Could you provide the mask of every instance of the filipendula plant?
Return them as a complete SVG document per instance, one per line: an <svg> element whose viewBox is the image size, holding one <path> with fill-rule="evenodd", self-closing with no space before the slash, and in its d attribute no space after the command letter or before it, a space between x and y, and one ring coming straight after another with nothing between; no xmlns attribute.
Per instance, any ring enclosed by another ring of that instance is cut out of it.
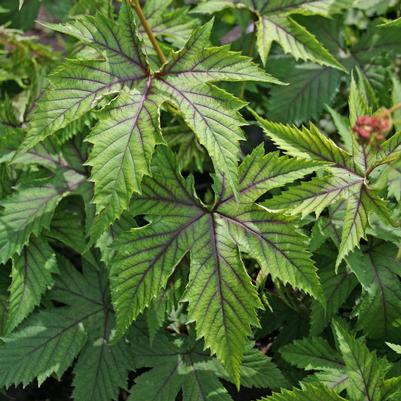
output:
<svg viewBox="0 0 401 401"><path fill-rule="evenodd" d="M66 3L58 15L53 4L43 1L43 9L63 22L40 22L42 31L57 39L67 58L14 29L1 28L0 105L0 334L0 387L27 386L36 380L39 387L51 377L72 384L71 395L76 401L144 400L225 401L262 396L267 401L397 401L401 396L400 353L401 335L400 227L401 171L401 88L398 63L401 27L395 4L368 7L361 2L348 0L278 1L206 1L190 6L181 1L137 0L118 2L93 0ZM242 32L248 43L216 45L220 39ZM356 28L352 18L362 12L366 27ZM28 11L29 2L19 1L21 13ZM315 118L303 126L287 124L306 120ZM363 51L372 51L369 62Z"/></svg>

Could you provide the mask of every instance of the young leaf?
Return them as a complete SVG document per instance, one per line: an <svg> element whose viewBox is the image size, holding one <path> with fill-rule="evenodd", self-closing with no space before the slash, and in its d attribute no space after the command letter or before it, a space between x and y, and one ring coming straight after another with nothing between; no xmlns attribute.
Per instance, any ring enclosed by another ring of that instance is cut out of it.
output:
<svg viewBox="0 0 401 401"><path fill-rule="evenodd" d="M269 13L286 13L315 14L329 16L337 13L343 9L351 7L354 0L308 0L304 1L298 0L273 0L268 2L264 2L262 6L262 11Z"/></svg>
<svg viewBox="0 0 401 401"><path fill-rule="evenodd" d="M371 171L365 147L358 144L355 137L353 140L353 152L352 156L339 147L331 140L323 135L312 123L309 129L275 123L265 120L253 113L269 137L281 148L292 156L332 163L325 168L334 176L332 177L317 177L293 187L280 195L265 202L265 206L274 210L288 210L289 214L301 213L303 217L314 210L318 216L330 203L348 197L347 206L336 265L337 268L343 260L355 247L359 247L360 238L366 238L366 231L369 226L369 214L374 213L390 224L393 224L387 203L377 195L377 193L368 186L368 179ZM350 108L354 109L354 118L359 115L360 99L356 94L360 92L354 83L353 95L350 101ZM390 138L386 143L383 152L391 153L394 148L398 153L398 137L396 134L394 139ZM354 162L361 157L361 162Z"/></svg>
<svg viewBox="0 0 401 401"><path fill-rule="evenodd" d="M398 354L401 354L401 346L396 344L388 343L386 343L390 348Z"/></svg>
<svg viewBox="0 0 401 401"><path fill-rule="evenodd" d="M239 168L239 198L241 203L252 203L268 191L275 188L280 187L324 167L326 165L317 161L304 160L283 156L279 156L278 152L271 152L265 155L263 145L260 145L254 149L250 155L246 156ZM234 201L234 194L227 186L224 185L220 188L215 188L218 198L219 203L223 204Z"/></svg>
<svg viewBox="0 0 401 401"><path fill-rule="evenodd" d="M398 80L396 76L393 76L392 79L393 84L392 97L392 101L394 105L401 103L401 83L399 79ZM401 111L397 110L393 115L393 119L395 120L394 124L396 128L397 132L401 130ZM399 20L401 21L401 17Z"/></svg>
<svg viewBox="0 0 401 401"><path fill-rule="evenodd" d="M325 208L342 199L349 197L354 194L355 190L359 189L363 180L361 177L323 176L324 177L313 177L310 181L302 182L299 186L294 186L279 195L267 200L262 204L269 209L286 211L290 215L299 214L303 217L315 211L317 218Z"/></svg>

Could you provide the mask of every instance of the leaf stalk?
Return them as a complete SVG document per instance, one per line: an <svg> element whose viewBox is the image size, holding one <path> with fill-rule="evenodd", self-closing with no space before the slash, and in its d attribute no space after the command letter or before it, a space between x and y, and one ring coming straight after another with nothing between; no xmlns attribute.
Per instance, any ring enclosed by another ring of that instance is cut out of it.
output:
<svg viewBox="0 0 401 401"><path fill-rule="evenodd" d="M147 20L142 8L139 0L128 0L130 4L133 8L137 15L146 33L150 40L153 47L163 65L168 62L154 34L150 25Z"/></svg>

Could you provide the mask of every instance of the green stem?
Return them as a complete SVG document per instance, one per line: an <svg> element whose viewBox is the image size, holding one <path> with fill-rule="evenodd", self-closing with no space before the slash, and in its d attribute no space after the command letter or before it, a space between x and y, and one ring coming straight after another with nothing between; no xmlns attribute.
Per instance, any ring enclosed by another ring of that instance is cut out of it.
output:
<svg viewBox="0 0 401 401"><path fill-rule="evenodd" d="M154 34L144 14L141 6L139 0L128 0L131 6L132 6L136 13L145 31L151 42L151 43L159 58L162 63L163 64L167 63L167 60Z"/></svg>

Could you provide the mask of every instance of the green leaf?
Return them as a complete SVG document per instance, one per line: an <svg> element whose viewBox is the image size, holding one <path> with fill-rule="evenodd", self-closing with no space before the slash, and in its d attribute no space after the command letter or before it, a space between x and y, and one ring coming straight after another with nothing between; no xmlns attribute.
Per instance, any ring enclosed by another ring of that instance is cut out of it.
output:
<svg viewBox="0 0 401 401"><path fill-rule="evenodd" d="M285 53L290 54L296 59L308 60L320 64L343 70L344 68L312 34L301 25L291 18L282 16L261 16L257 23L257 42L258 50L262 60L263 64L265 64L273 42L278 42Z"/></svg>
<svg viewBox="0 0 401 401"><path fill-rule="evenodd" d="M397 251L396 247L385 243L381 243L371 249L368 249L366 253L356 252L349 256L347 260L350 267L355 274L362 286L364 290L359 304L356 310L358 317L358 327L363 328L366 335L372 338L392 340L398 338L399 330L394 325L401 312L401 286L399 282L399 273L398 268L399 264L396 258Z"/></svg>
<svg viewBox="0 0 401 401"><path fill-rule="evenodd" d="M341 241L337 258L336 265L338 267L342 259L346 257L350 251L359 246L359 242L361 238L366 238L366 231L369 226L369 214L374 213L388 223L392 223L387 203L377 196L375 192L361 185L359 191L349 198L344 218L344 224L342 232Z"/></svg>
<svg viewBox="0 0 401 401"><path fill-rule="evenodd" d="M329 390L326 386L320 385L304 384L301 389L288 390L284 389L279 393L275 393L272 395L261 399L260 401L326 401L347 401L332 390Z"/></svg>
<svg viewBox="0 0 401 401"><path fill-rule="evenodd" d="M188 266L184 261L173 273L169 279L166 287L159 295L156 301L153 302L146 314L146 318L149 334L149 338L152 343L156 335L163 327L167 323L169 318L179 310L179 301L182 297L188 277L184 269Z"/></svg>
<svg viewBox="0 0 401 401"><path fill-rule="evenodd" d="M165 150L156 153L153 166L152 178L144 178L142 196L134 202L133 209L136 213L153 215L152 223L141 228L134 228L120 236L116 245L117 254L112 262L111 271L111 285L114 303L117 316L117 327L120 331L127 328L130 323L143 311L165 286L168 278L185 253L188 241L187 237L195 230L193 226L205 214L198 203L192 196L192 184L189 180L185 181L177 174L174 157L169 151Z"/></svg>
<svg viewBox="0 0 401 401"><path fill-rule="evenodd" d="M379 359L374 352L369 351L362 339L356 339L338 322L334 322L333 325L335 335L346 366L346 369L349 379L347 383L347 390L352 400L359 401L381 401L381 387L383 383L384 377L389 367L388 362L384 359Z"/></svg>
<svg viewBox="0 0 401 401"><path fill-rule="evenodd" d="M369 101L366 93L363 89L362 84L358 85L353 74L352 76L350 86L350 91L348 104L349 108L349 113L350 125L353 126L356 122L356 121L359 116L370 115L373 113L369 105Z"/></svg>
<svg viewBox="0 0 401 401"><path fill-rule="evenodd" d="M307 337L301 340L297 340L288 345L281 347L280 351L285 360L301 369L310 370L319 370L342 369L345 367L340 354L337 351L333 349L325 339L318 337Z"/></svg>
<svg viewBox="0 0 401 401"><path fill-rule="evenodd" d="M287 385L287 381L281 372L270 358L265 355L259 350L255 348L250 347L246 349L240 369L240 377L241 385L246 387L267 388L275 389Z"/></svg>
<svg viewBox="0 0 401 401"><path fill-rule="evenodd" d="M74 379L73 384L74 388L73 395L75 401L85 401L89 400L96 401L103 401L118 400L120 388L127 389L128 373L132 366L130 366L130 359L129 346L125 341L121 341L112 346L107 343L107 339L102 337L90 342L84 347L74 368ZM104 328L108 329L107 324Z"/></svg>
<svg viewBox="0 0 401 401"><path fill-rule="evenodd" d="M68 308L59 308L50 312L44 311L32 316L20 330L3 338L4 343L0 347L0 382L2 386L6 386L22 384L26 387L36 376L40 385L48 377L54 373L59 379L73 361L85 342L86 336L82 323L82 318L77 316L75 310Z"/></svg>
<svg viewBox="0 0 401 401"><path fill-rule="evenodd" d="M399 162L391 165L386 168L387 175L382 174L387 180L388 190L388 194L389 196L393 196L397 201L401 201L401 162Z"/></svg>
<svg viewBox="0 0 401 401"><path fill-rule="evenodd" d="M280 63L281 69L281 75L278 70L277 76L289 83L288 87L272 88L270 93L271 97L269 101L269 116L270 120L294 123L298 123L306 121L311 118L315 119L319 118L323 111L325 104L330 104L336 93L340 80L341 75L338 70L328 67L322 67L314 64L288 65L288 59ZM270 62L270 71L272 71L272 63Z"/></svg>
<svg viewBox="0 0 401 401"><path fill-rule="evenodd" d="M352 142L353 148L353 156L337 146L333 141L323 135L312 123L309 129L270 122L253 113L268 136L282 149L292 156L321 161L329 163L326 168L333 176L329 177L325 176L313 177L310 181L304 182L297 186L292 187L278 196L268 200L263 205L269 209L285 211L289 214L296 214L301 213L303 217L314 211L318 215L331 203L347 197L347 203L340 245L336 264L337 268L341 262L355 247L359 247L360 238L366 238L366 230L369 226L369 215L373 212L389 224L394 226L389 208L386 201L380 198L376 192L369 188L367 180L369 174L367 149L357 143L355 137ZM363 97L358 96L361 92L354 81L350 104L354 120L359 115ZM393 150L398 153L399 136L395 136L386 141L382 153L391 155Z"/></svg>
<svg viewBox="0 0 401 401"><path fill-rule="evenodd" d="M78 187L84 178L83 176L72 171L67 171L63 174L57 175L56 177L45 182L38 181L37 186L27 186L19 188L16 192L7 198L2 202L3 210L0 217L0 261L3 263L16 253L19 254L24 246L28 241L31 234L38 236L44 228L48 228L55 209L60 200Z"/></svg>
<svg viewBox="0 0 401 401"><path fill-rule="evenodd" d="M188 84L189 80L183 80L172 82L161 79L155 83L155 87L159 94L180 107L184 118L189 127L194 131L199 141L207 150L217 168L229 172L229 184L234 190L237 186L237 162L239 158L239 140L245 140L240 126L246 124L238 112L239 108L243 107L244 103L218 88L201 84Z"/></svg>
<svg viewBox="0 0 401 401"><path fill-rule="evenodd" d="M231 401L231 397L218 379L231 380L221 365L202 350L202 343L194 342L192 337L176 340L163 334L158 334L151 346L142 329L135 327L130 334L132 340L132 347L138 367L151 367L152 369L142 374L136 379L136 383L132 388L129 400L145 400L150 398L156 400L174 400L181 388L184 401ZM278 383L285 383L283 376L271 361L257 350L252 348L251 344L247 343L243 364L241 366L241 384L246 387L265 386L269 383L276 387ZM270 377L265 376L270 373Z"/></svg>
<svg viewBox="0 0 401 401"><path fill-rule="evenodd" d="M246 347L240 369L240 378L241 386L252 388L266 388L277 389L288 384L282 373L271 359L271 358L265 355L258 349L253 347L253 346L250 342ZM218 377L222 378L223 380L232 381L231 377L227 373L223 367L218 361L214 361L214 369Z"/></svg>
<svg viewBox="0 0 401 401"><path fill-rule="evenodd" d="M323 297L316 270L311 259L311 255L307 249L306 237L296 228L290 219L269 213L257 206L242 206L231 204L224 204L216 209L227 226L230 234L240 246L241 250L245 251L258 261L262 271L265 275L270 274L284 283L304 291L322 303ZM291 249L287 248L287 244L291 244Z"/></svg>
<svg viewBox="0 0 401 401"><path fill-rule="evenodd" d="M314 160L331 163L335 166L347 170L350 174L355 174L351 157L348 153L339 147L332 141L321 133L316 126L311 124L309 128L303 127L301 129L294 126L271 122L260 117L256 114L253 114L267 135L283 150L288 154L295 157Z"/></svg>
<svg viewBox="0 0 401 401"><path fill-rule="evenodd" d="M185 379L182 389L184 401L201 401L205 400L218 401L231 401L232 399L228 392L221 386L220 382L216 379L212 373L202 371L202 367L197 371L193 369L192 377L188 375Z"/></svg>
<svg viewBox="0 0 401 401"><path fill-rule="evenodd" d="M309 0L305 1L297 0L273 0L268 2L264 2L262 6L262 11L266 13L279 14L301 13L302 14L316 14L328 16L335 14L344 9L351 7L354 0Z"/></svg>
<svg viewBox="0 0 401 401"><path fill-rule="evenodd" d="M208 0L196 5L196 7L191 11L192 13L209 14L213 14L227 8L243 8L244 6L243 2L235 2L232 0Z"/></svg>
<svg viewBox="0 0 401 401"><path fill-rule="evenodd" d="M323 163L314 161L297 159L286 156L279 156L279 152L271 152L265 155L263 145L260 145L254 149L250 155L246 156L239 168L239 198L242 203L253 203L261 196L272 189L283 186L288 183L292 182L325 166ZM225 186L220 188L215 188L216 194L218 192L220 205L230 202L234 202L234 195L228 187Z"/></svg>
<svg viewBox="0 0 401 401"><path fill-rule="evenodd" d="M80 61L70 60L56 70L50 81L50 86L45 95L39 102L32 119L28 133L20 148L20 152L27 151L46 138L92 110L104 96L120 91L124 84L132 84L143 77L137 72L130 76L130 68L115 71L116 67L105 62L97 61ZM127 62L132 69L131 64Z"/></svg>
<svg viewBox="0 0 401 401"><path fill-rule="evenodd" d="M323 267L319 267L319 275L325 297L327 301L325 307L315 301L311 307L311 335L319 335L329 324L340 308L348 298L356 286L357 285L357 281L352 273L343 267L339 267L337 274L332 266Z"/></svg>
<svg viewBox="0 0 401 401"><path fill-rule="evenodd" d="M112 345L109 341L110 333L114 325L114 317L109 303L108 284L105 270L101 266L87 265L85 261L81 273L64 258L59 258L60 274L50 294L51 299L69 306L81 319L88 334L88 338L74 368L73 393L74 399L78 401L88 400L101 401L117 400L120 388L127 388L128 373L132 366L132 356L127 342L123 340Z"/></svg>
<svg viewBox="0 0 401 401"><path fill-rule="evenodd" d="M94 145L87 164L92 166L91 178L95 183L94 199L96 206L96 214L104 212L108 215L107 221L111 222L127 208L133 192L140 192L142 178L145 174L149 174L149 161L151 160L156 140L156 134L159 130L159 113L154 96L150 95L150 86L146 86L141 93L137 91L122 92L114 102L103 112L104 116L91 133L87 140Z"/></svg>
<svg viewBox="0 0 401 401"><path fill-rule="evenodd" d="M353 146L353 138L354 134L351 129L348 118L341 115L335 110L328 106L327 108L331 116L341 138L345 148L348 152L352 152Z"/></svg>
<svg viewBox="0 0 401 401"><path fill-rule="evenodd" d="M399 397L401 394L401 386L400 388L401 381L401 377L399 376L397 377L393 377L384 381L382 389L382 396L383 400L390 401L396 401Z"/></svg>
<svg viewBox="0 0 401 401"><path fill-rule="evenodd" d="M396 344L388 343L386 343L390 348L398 354L401 354L401 346Z"/></svg>
<svg viewBox="0 0 401 401"><path fill-rule="evenodd" d="M346 372L345 374L343 369L329 369L327 370L320 371L306 377L303 381L303 383L318 386L324 386L335 392L339 394L346 389L346 385L348 378Z"/></svg>
<svg viewBox="0 0 401 401"><path fill-rule="evenodd" d="M198 231L191 256L191 270L187 292L183 299L189 302L189 318L195 320L198 337L205 337L205 342L222 362L238 387L240 376L239 368L247 338L251 333L250 327L258 325L256 309L262 307L261 303L241 260L237 247L226 232L223 221L217 216L206 216L198 223Z"/></svg>
<svg viewBox="0 0 401 401"><path fill-rule="evenodd" d="M237 184L236 166L239 155L239 141L245 139L239 126L245 124L237 110L246 104L216 87L203 85L205 82L226 81L239 81L254 80L266 82L281 83L267 74L251 63L249 58L240 55L229 51L227 46L216 48L208 48L209 38L212 26L209 22L202 27L194 31L184 48L175 54L170 62L163 67L160 78L154 83L155 88L162 97L179 108L187 124L195 133L200 143L204 145L218 169L229 172L228 179L229 184L235 191Z"/></svg>
<svg viewBox="0 0 401 401"><path fill-rule="evenodd" d="M163 136L170 148L174 149L177 155L177 159L182 169L191 171L195 169L198 171L203 171L205 163L207 159L207 155L204 147L200 145L196 137L190 129L181 125L168 127L163 127Z"/></svg>
<svg viewBox="0 0 401 401"><path fill-rule="evenodd" d="M153 369L141 375L136 379L136 383L131 390L130 400L146 400L150 398L156 400L175 399L180 389L182 389L184 401L204 400L228 401L232 399L213 373L213 365L207 363L208 359L207 355L201 351L199 345L190 340L186 342L173 342L166 336L158 335L151 347L148 343L147 338L133 330L135 340L132 345L138 366L152 367Z"/></svg>
<svg viewBox="0 0 401 401"><path fill-rule="evenodd" d="M107 299L107 281L104 272L99 271L97 266L88 265L84 263L82 273L77 270L68 260L62 257L58 257L58 264L60 273L57 278L53 287L48 296L56 302L67 305L83 316L96 316L96 327L99 327L99 323L103 325L104 319L99 319L99 315L104 315L105 312L109 313L104 304Z"/></svg>
<svg viewBox="0 0 401 401"><path fill-rule="evenodd" d="M401 131L391 136L391 137L381 144L380 148L371 162L369 166L371 170L378 166L386 164L390 164L397 161L401 159Z"/></svg>
<svg viewBox="0 0 401 401"><path fill-rule="evenodd" d="M152 32L157 36L171 43L176 46L183 46L190 35L192 30L197 24L197 20L188 16L188 8L170 8L172 0L148 0L144 5L143 10L149 24L152 28ZM147 40L147 36L143 30L139 29L140 35L142 33L145 44Z"/></svg>
<svg viewBox="0 0 401 401"><path fill-rule="evenodd" d="M348 202L344 218L344 224L342 232L341 241L336 262L336 267L338 267L341 262L355 247L359 247L360 238L366 239L366 229L368 225L368 205L367 205L369 197L363 185L360 185L357 193L353 196L351 196Z"/></svg>
<svg viewBox="0 0 401 401"><path fill-rule="evenodd" d="M375 24L370 24L365 34L361 36L360 40L352 47L351 52L359 61L361 63L369 65L378 56L385 54L393 55L400 53L401 45L398 40L400 29L398 24L390 25L381 28L376 26Z"/></svg>
<svg viewBox="0 0 401 401"><path fill-rule="evenodd" d="M339 200L350 197L356 190L360 188L363 181L363 177L345 176L324 176L321 178L314 177L310 181L302 182L300 185L291 187L287 190L263 203L268 209L285 211L287 213L292 215L299 214L304 217L315 211L317 218L324 209Z"/></svg>
<svg viewBox="0 0 401 401"><path fill-rule="evenodd" d="M9 308L7 326L7 331L10 332L27 316L31 313L35 306L39 304L42 296L45 292L53 283L53 279L52 274L57 271L57 266L55 254L46 242L42 239L32 238L27 246L23 250L20 255L13 258L12 275L12 280L10 290Z"/></svg>

